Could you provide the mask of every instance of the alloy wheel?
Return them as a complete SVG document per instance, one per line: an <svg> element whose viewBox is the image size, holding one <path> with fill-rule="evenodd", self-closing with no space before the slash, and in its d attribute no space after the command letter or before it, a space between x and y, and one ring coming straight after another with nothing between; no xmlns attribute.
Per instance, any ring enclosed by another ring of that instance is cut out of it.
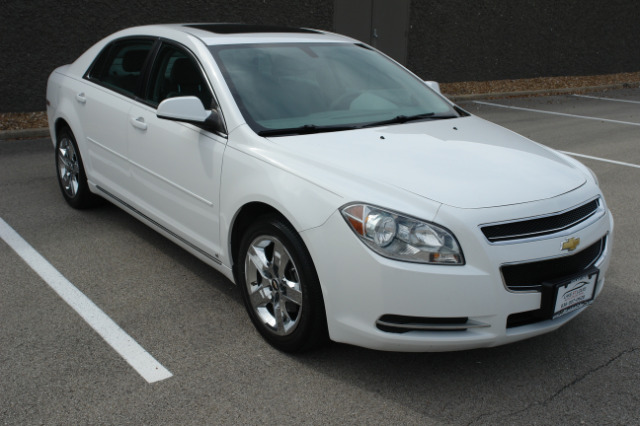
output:
<svg viewBox="0 0 640 426"><path fill-rule="evenodd" d="M300 321L302 310L302 289L297 267L288 251L282 242L273 236L259 236L250 243L245 261L245 273L247 290L251 307L266 329L277 336L285 336L293 333Z"/></svg>
<svg viewBox="0 0 640 426"><path fill-rule="evenodd" d="M80 168L78 156L71 140L66 137L60 141L58 152L58 168L59 178L64 191L70 198L75 197L78 191L79 183L79 172Z"/></svg>

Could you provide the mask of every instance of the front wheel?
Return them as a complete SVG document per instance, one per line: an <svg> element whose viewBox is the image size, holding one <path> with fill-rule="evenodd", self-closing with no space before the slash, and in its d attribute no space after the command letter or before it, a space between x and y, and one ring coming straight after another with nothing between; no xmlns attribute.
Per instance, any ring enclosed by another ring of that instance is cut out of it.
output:
<svg viewBox="0 0 640 426"><path fill-rule="evenodd" d="M280 350L290 352L307 350L325 343L327 339L326 322L323 299L316 271L310 256L300 237L289 224L277 216L269 216L249 228L242 239L239 263L239 282L245 306L254 325L268 343Z"/></svg>

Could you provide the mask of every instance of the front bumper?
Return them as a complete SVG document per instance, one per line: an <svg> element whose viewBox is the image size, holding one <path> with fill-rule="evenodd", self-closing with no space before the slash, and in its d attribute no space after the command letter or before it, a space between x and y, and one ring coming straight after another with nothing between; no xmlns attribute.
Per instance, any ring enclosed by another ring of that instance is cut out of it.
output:
<svg viewBox="0 0 640 426"><path fill-rule="evenodd" d="M603 200L605 214L587 226L539 239L505 244L490 244L479 230L478 225L496 220L531 216L559 210L584 201L584 193L564 197L562 204L557 200L488 209L457 209L445 206L440 209L436 222L452 230L460 242L467 262L464 266L430 265L401 262L379 256L366 247L350 230L338 211L321 227L303 232L302 236L313 257L324 295L329 333L332 340L380 350L403 351L449 351L501 345L553 331L578 315L584 307L554 320L548 319L520 326L506 327L509 315L539 310L542 302L541 291L514 292L505 287L500 269L502 265L523 262L531 262L574 254L604 238L605 246L594 266L600 270L594 300L602 290L612 250L613 220ZM423 330L399 332L384 325L388 319L402 321L408 317L422 318L424 323L412 326ZM581 247L572 253L562 252L561 248L568 235L581 239ZM459 324L466 319L468 328Z"/></svg>

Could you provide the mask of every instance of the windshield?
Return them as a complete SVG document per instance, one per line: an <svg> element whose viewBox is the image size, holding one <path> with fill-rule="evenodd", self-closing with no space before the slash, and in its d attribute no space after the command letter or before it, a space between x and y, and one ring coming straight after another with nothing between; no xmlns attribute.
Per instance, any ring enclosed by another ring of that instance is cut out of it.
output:
<svg viewBox="0 0 640 426"><path fill-rule="evenodd" d="M452 106L429 89L426 84L377 52L359 44L335 43L318 44L302 43L286 44L261 44L210 46L211 52L218 63L238 105L251 128L259 134L269 135L305 133L321 131L344 130L369 126L393 124L418 119L452 118L459 116Z"/></svg>

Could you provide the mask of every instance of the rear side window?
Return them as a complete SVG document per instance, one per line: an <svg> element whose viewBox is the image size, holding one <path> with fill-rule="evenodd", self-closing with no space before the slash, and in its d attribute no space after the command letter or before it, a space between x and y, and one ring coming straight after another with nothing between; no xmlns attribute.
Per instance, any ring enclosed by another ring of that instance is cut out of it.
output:
<svg viewBox="0 0 640 426"><path fill-rule="evenodd" d="M154 44L154 40L128 40L124 41L116 41L105 48L94 63L87 76L90 80L98 82L105 86L127 95L135 95L139 84L146 60Z"/></svg>

